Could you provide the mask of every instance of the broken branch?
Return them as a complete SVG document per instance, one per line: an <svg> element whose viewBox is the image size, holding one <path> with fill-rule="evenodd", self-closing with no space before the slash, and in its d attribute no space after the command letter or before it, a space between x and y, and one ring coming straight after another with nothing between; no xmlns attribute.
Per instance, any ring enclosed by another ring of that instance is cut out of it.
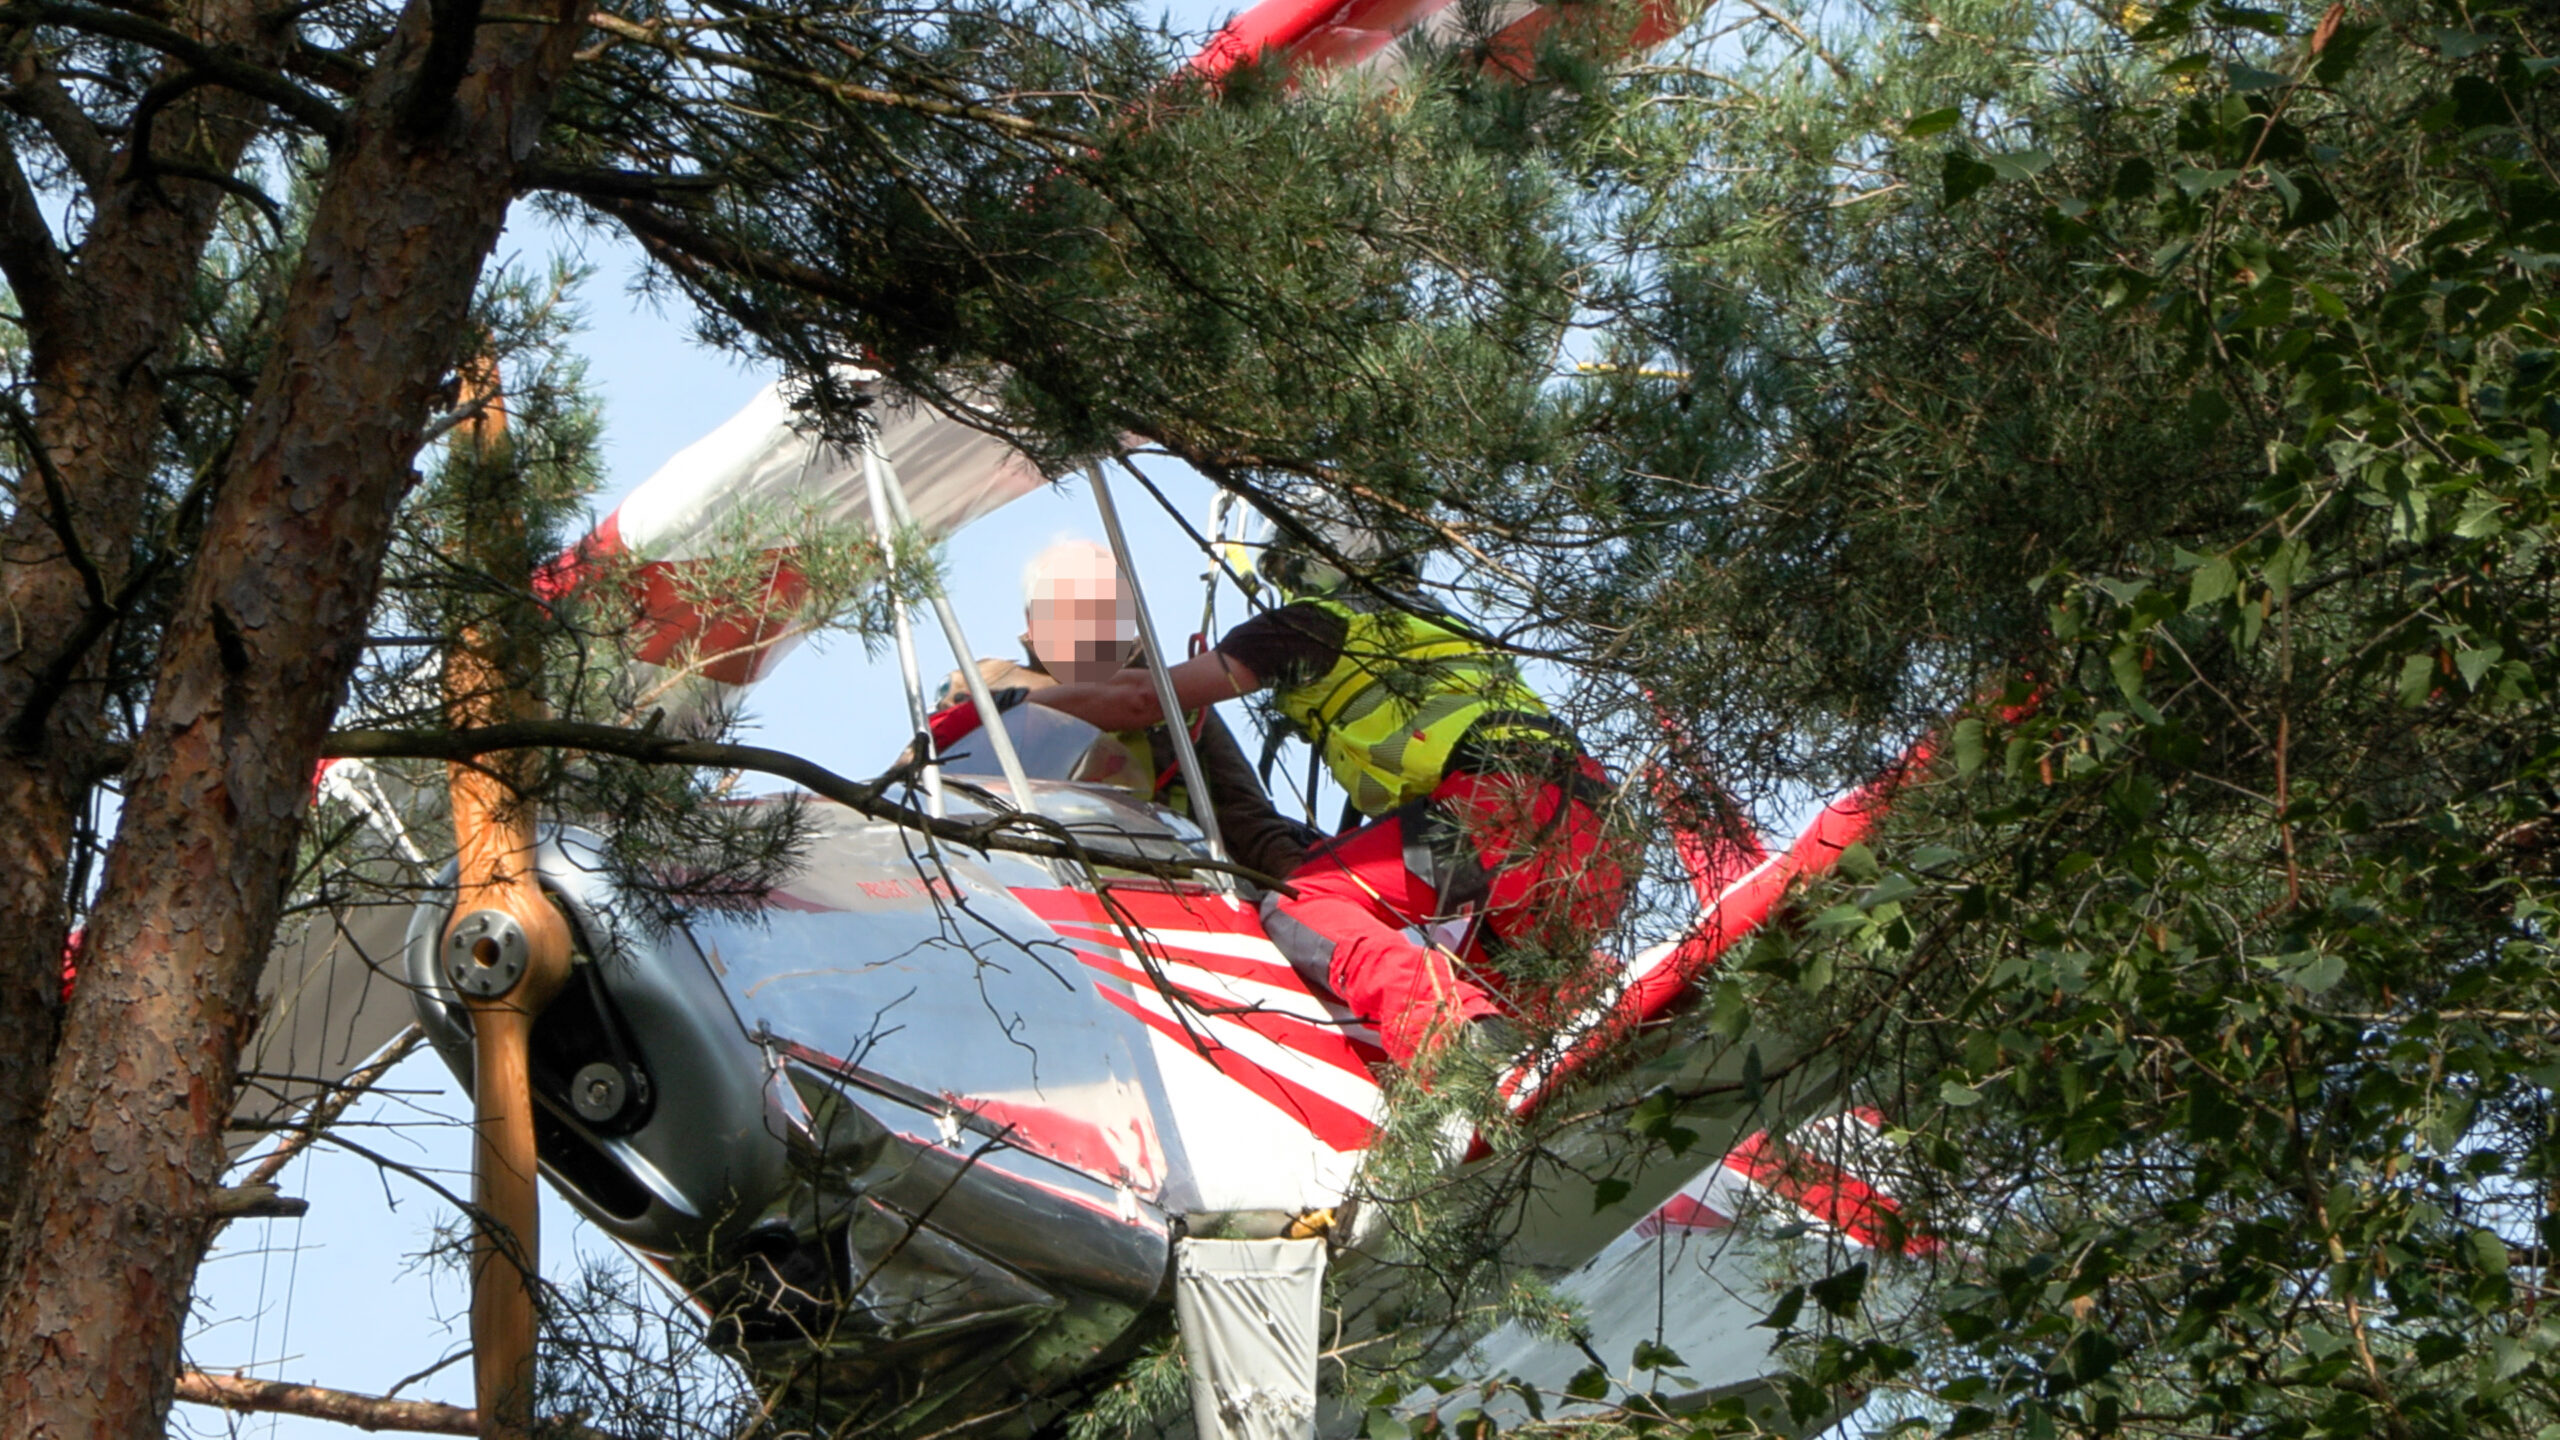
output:
<svg viewBox="0 0 2560 1440"><path fill-rule="evenodd" d="M431 1401L390 1399L327 1388L188 1370L178 1375L177 1400L234 1411L285 1414L343 1424L366 1430L472 1436L479 1432L477 1411Z"/></svg>

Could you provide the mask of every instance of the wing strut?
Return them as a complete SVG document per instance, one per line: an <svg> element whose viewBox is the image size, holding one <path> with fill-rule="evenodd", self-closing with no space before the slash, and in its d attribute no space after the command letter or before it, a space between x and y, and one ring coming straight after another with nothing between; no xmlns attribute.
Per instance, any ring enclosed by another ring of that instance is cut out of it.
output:
<svg viewBox="0 0 2560 1440"><path fill-rule="evenodd" d="M981 729L993 747L1016 809L1028 810L1031 806L1030 788L1018 754L978 666L975 653L947 596L937 588L930 601L954 657L955 665L982 720ZM863 446L867 478L886 498L891 512L902 527L916 528L897 470L881 455L876 444L867 435ZM920 695L920 682L911 680L912 692Z"/></svg>
<svg viewBox="0 0 2560 1440"><path fill-rule="evenodd" d="M895 644L915 742L927 749L925 774L930 814L939 819L947 814L943 780L932 738L910 617L906 605L893 602L890 608L893 620ZM891 521L887 489L882 476L887 466L874 436L864 436L862 459L874 535L881 547L884 566L894 566L894 545L897 528ZM970 668L974 661L963 657L962 668Z"/></svg>
<svg viewBox="0 0 2560 1440"><path fill-rule="evenodd" d="M1228 858L1194 742L1170 680L1168 664L1141 588L1108 481L1100 462L1086 467L1114 557L1135 601L1143 658L1159 702L1165 731L1169 735L1186 784L1193 815L1207 842L1212 858L1224 862ZM982 707L981 714L994 713Z"/></svg>

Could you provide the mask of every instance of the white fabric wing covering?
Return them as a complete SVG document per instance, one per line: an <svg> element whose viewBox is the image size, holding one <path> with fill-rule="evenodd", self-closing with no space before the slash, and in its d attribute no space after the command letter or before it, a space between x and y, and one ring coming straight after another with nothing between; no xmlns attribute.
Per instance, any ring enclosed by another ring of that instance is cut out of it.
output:
<svg viewBox="0 0 2560 1440"><path fill-rule="evenodd" d="M625 681L626 706L635 717L655 712L669 730L708 734L803 637L808 622L799 603L808 590L798 548L814 535L872 531L868 477L860 452L823 441L793 412L780 385L771 385L728 421L669 459L584 541L553 565L538 586L548 593L589 582L597 564L617 556L629 563L625 590L635 609ZM917 528L933 542L1046 482L1040 470L1021 452L915 398L891 393L875 404L879 451L906 494ZM745 584L714 563L761 556Z"/></svg>
<svg viewBox="0 0 2560 1440"><path fill-rule="evenodd" d="M821 442L805 429L777 385L769 385L732 418L671 458L627 497L607 525L620 548L652 562L696 558L734 534L742 522L760 518L795 529L806 519L869 529L868 495L859 455ZM1046 482L1036 466L1012 447L909 396L885 395L876 406L881 452L900 478L919 527L935 541Z"/></svg>

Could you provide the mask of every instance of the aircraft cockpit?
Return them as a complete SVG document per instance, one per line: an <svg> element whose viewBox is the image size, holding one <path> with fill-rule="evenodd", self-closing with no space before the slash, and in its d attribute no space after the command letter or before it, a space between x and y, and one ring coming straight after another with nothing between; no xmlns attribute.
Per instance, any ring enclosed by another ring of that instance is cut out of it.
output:
<svg viewBox="0 0 2560 1440"><path fill-rule="evenodd" d="M997 804L1018 805L1064 826L1072 836L1104 858L1130 854L1151 859L1199 858L1207 853L1207 839L1188 817L1138 799L1136 764L1127 748L1112 736L1083 721L1043 707L1020 704L998 716L1026 779L1026 793L1018 797L1004 771L998 747L983 727L957 740L939 759L946 800L955 814L991 812Z"/></svg>

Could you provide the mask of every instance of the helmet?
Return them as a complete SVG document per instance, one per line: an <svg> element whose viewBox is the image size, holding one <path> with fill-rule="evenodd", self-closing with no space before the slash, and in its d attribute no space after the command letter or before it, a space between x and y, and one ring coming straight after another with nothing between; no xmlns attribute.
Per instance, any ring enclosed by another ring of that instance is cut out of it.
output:
<svg viewBox="0 0 2560 1440"><path fill-rule="evenodd" d="M1271 584L1287 595L1322 594L1340 587L1347 577L1336 559L1365 569L1409 569L1410 562L1398 554L1380 531L1330 517L1305 515L1299 521L1321 544L1313 546L1264 517L1241 547L1249 558L1249 566L1236 566L1239 573Z"/></svg>

